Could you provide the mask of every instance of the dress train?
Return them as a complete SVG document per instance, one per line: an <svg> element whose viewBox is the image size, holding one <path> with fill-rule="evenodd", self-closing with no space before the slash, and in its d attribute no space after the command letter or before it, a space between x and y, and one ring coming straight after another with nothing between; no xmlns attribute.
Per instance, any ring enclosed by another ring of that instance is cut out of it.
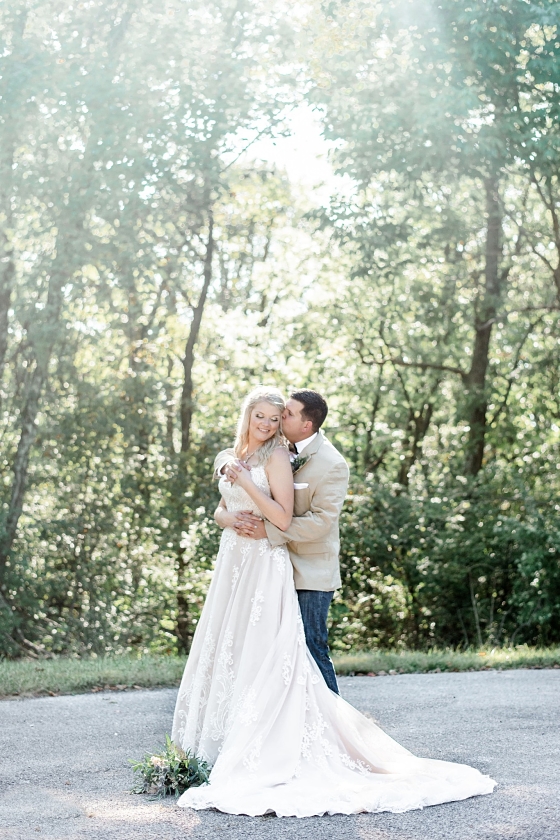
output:
<svg viewBox="0 0 560 840"><path fill-rule="evenodd" d="M214 808L231 814L294 816L388 811L397 813L493 792L495 781L466 765L416 757L328 688L307 648L288 553L285 547L272 548L267 540L254 541L240 537L232 529L224 529L213 579L195 636L178 695L172 735L174 742L207 760L213 766L209 784L187 790L177 804L197 809ZM221 479L220 488L229 510L257 509L245 492ZM254 482L269 493L265 470L259 466L251 471Z"/></svg>

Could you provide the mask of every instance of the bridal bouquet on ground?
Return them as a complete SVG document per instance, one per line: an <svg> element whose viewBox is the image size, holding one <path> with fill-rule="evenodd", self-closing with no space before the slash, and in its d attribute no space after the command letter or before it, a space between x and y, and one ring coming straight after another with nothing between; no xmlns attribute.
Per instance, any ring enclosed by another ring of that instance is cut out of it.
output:
<svg viewBox="0 0 560 840"><path fill-rule="evenodd" d="M208 782L210 768L207 763L188 752L185 752L174 744L166 734L166 746L162 753L155 755L146 755L141 761L130 760L133 771L141 776L141 781L131 792L140 794L144 793L152 795L156 798L173 794L177 797L190 787L196 787Z"/></svg>

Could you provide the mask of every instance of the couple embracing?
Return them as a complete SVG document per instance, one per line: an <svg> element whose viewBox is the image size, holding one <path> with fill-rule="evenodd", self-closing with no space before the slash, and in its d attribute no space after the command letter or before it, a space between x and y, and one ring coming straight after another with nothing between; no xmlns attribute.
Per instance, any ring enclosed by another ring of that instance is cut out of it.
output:
<svg viewBox="0 0 560 840"><path fill-rule="evenodd" d="M206 760L213 767L208 784L185 791L178 805L199 809L212 808L233 814L293 816L408 810L491 792L495 782L467 765L417 758L340 697L327 642L327 614L334 590L340 585L338 520L348 485L348 465L319 429L327 416L327 404L318 393L305 389L294 392L286 403L276 388L258 388L248 396L242 407L234 447L221 452L214 463L222 499L214 515L223 532L213 578L197 629L177 699L172 736L176 744Z"/></svg>

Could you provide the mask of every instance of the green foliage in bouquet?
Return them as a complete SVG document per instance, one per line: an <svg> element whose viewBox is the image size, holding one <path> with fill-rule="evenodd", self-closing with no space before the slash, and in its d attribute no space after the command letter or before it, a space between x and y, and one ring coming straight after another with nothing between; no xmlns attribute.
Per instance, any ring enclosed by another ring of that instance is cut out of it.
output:
<svg viewBox="0 0 560 840"><path fill-rule="evenodd" d="M130 760L134 773L140 774L142 780L131 792L140 794L144 793L151 794L155 797L163 797L173 794L177 797L190 787L200 786L208 781L210 768L207 762L177 747L167 734L164 752L156 755L146 755L141 761Z"/></svg>

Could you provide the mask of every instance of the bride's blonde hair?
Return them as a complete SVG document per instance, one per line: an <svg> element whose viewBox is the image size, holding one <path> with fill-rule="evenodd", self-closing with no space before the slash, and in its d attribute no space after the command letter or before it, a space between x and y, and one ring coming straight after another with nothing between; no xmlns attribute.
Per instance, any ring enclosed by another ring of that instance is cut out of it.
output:
<svg viewBox="0 0 560 840"><path fill-rule="evenodd" d="M235 456L240 459L246 455L248 446L250 417L253 409L259 402L266 402L278 408L280 416L285 408L285 401L279 389L259 386L250 393L244 400L238 422L234 450ZM266 463L274 450L280 445L287 446L287 442L282 432L280 423L275 435L259 447L255 454L258 466Z"/></svg>

